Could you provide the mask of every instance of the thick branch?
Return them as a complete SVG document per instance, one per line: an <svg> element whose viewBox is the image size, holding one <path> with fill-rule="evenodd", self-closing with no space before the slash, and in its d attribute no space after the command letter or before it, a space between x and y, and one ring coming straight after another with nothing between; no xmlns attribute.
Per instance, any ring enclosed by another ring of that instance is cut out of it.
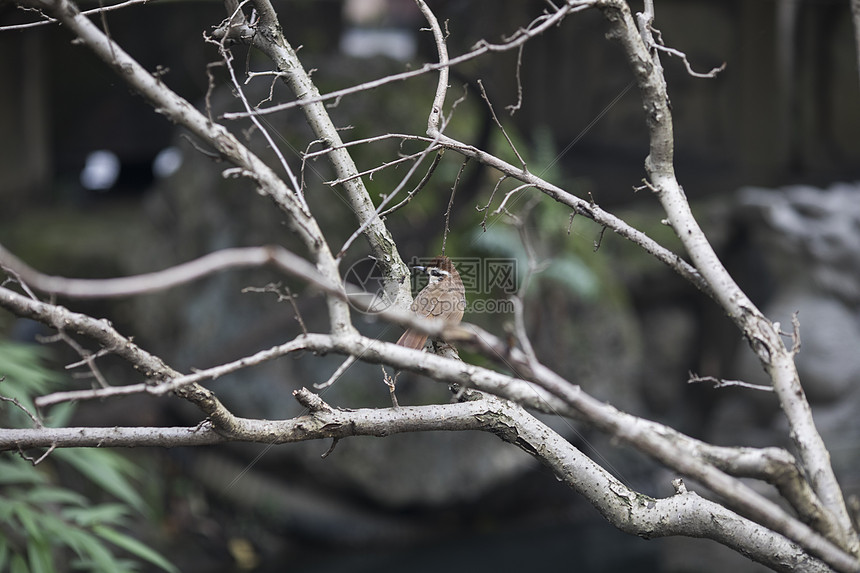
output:
<svg viewBox="0 0 860 573"><path fill-rule="evenodd" d="M431 376L437 381L457 383L495 394L517 402L528 403L537 397L551 404L561 401L562 405L553 412L580 418L681 473L694 478L725 498L730 505L746 516L794 541L840 570L853 571L860 563L809 527L790 516L780 507L748 486L705 462L698 456L691 456L676 445L677 432L659 424L620 412L616 408L595 399L542 365L530 365L523 354L492 336L482 333L479 340L472 340L526 379L515 378L453 360L357 336L346 336L337 338L308 335L305 339L308 349L337 352L358 357L363 361L381 363ZM462 333L462 329L451 329L451 335Z"/></svg>
<svg viewBox="0 0 860 573"><path fill-rule="evenodd" d="M541 410L582 419L683 474L694 478L722 496L745 516L787 537L841 571L854 571L860 564L822 536L790 516L777 505L749 487L705 462L700 455L692 455L690 447L679 447L679 433L665 426L624 413L595 399L541 365L529 374L535 377L533 383L455 360L355 335L334 337L326 335L310 334L300 337L305 349L324 353L335 352L356 357L366 362L384 364L430 376L441 382L455 383L485 391L526 405L539 404ZM519 363L519 355L506 360L506 365L515 370L529 366ZM505 349L503 342L490 337L490 346ZM463 334L463 329L452 329L445 332L446 339L451 335ZM509 356L506 351L499 356Z"/></svg>
<svg viewBox="0 0 860 573"><path fill-rule="evenodd" d="M440 77L432 110L429 117L427 134L437 140L439 144L496 169L508 176L538 189L555 200L570 207L574 212L585 216L641 247L647 252L676 271L704 293L713 296L707 283L695 268L681 258L646 235L613 215L600 209L596 204L579 198L533 174L521 166L517 167L473 146L461 142L442 133L436 110L443 105L447 83L447 68L456 62L448 59L444 33L432 12L423 4L422 11L430 26L439 56ZM569 11L582 9L592 4L591 2L577 2L567 5L552 16L560 18ZM542 28L538 25L535 30Z"/></svg>
<svg viewBox="0 0 860 573"><path fill-rule="evenodd" d="M212 122L185 100L172 91L159 79L148 72L86 17L81 14L70 0L32 0L21 4L32 6L49 13L83 41L97 56L114 69L121 79L150 102L158 113L186 128L212 146L222 155L236 165L239 173L252 179L262 192L273 200L289 217L289 223L314 255L320 272L333 282L339 281L337 265L329 250L315 219L303 207L296 190L289 189L267 164L254 154L223 126ZM335 298L329 298L330 320L334 331L352 328L347 304Z"/></svg>
<svg viewBox="0 0 860 573"><path fill-rule="evenodd" d="M136 369L153 381L164 381L179 376L179 373L167 365L159 358L147 352L117 332L107 320L98 320L86 315L70 311L63 307L34 300L0 286L0 307L5 308L18 316L32 319L57 329L79 333L89 337L98 342L101 346L127 361ZM177 395L195 404L211 420L219 427L230 428L235 425L236 419L223 405L211 391L197 384L192 383L176 390Z"/></svg>
<svg viewBox="0 0 860 573"><path fill-rule="evenodd" d="M504 363L516 371L530 369L527 373L538 385L449 359L358 336L307 335L298 338L293 349L302 348L319 352L337 352L430 375L439 380L471 386L527 403L536 401L550 411L582 418L683 473L696 478L727 498L733 504L774 530L781 532L831 563L840 563L840 553L812 531L790 518L771 502L702 461L700 457L691 457L677 445L677 433L658 424L630 416L596 400L540 365L534 366L518 350L507 348L501 341L481 332L479 344L497 356L508 356ZM21 316L27 316L51 325L61 324L97 339L105 346L120 345L123 349L119 354L124 358L139 362L157 370L160 362L152 363L155 359L136 348L101 321L33 300L6 289L0 289L0 304ZM196 404L208 397L211 411L219 432L238 439L244 439L254 431L246 421L235 418L224 410L211 393L188 380ZM464 338L464 329L458 328L450 330L450 338ZM161 367L168 379L175 380L179 374ZM110 334L106 338L102 332L103 328ZM209 395L198 396L199 391Z"/></svg>
<svg viewBox="0 0 860 573"><path fill-rule="evenodd" d="M470 385L502 395L539 409L586 419L597 427L628 442L671 467L701 481L748 511L755 510L759 500L715 468L701 461L708 459L722 461L722 467L735 475L749 475L753 471L777 485L808 520L826 532L832 530L817 504L802 495L810 493L797 485L796 475L781 469L779 474L759 468L742 472L729 470L733 468L748 467L753 456L737 457L737 450L710 448L657 423L636 418L591 398L550 371L486 332L456 328L444 334L446 339L467 341L527 379L533 381L550 394L545 394L523 382L494 372L453 361L454 367L446 377L437 363L424 372L439 379ZM308 263L277 247L223 251L183 265L141 277L103 280L78 280L40 275L7 253L0 252L0 259L39 288L47 288L56 293L129 293L133 287L153 289L166 287L218 269L217 262L226 265L243 261L254 265L276 260L281 268L315 284L332 294L344 295L339 286L329 285ZM393 346L367 342L374 348L355 350L360 340L332 339L319 335L307 335L288 343L224 365L185 376L172 372L161 381L155 376L149 383L100 389L60 393L40 398L40 405L44 406L72 399L91 399L131 393L162 394L187 387L198 388L197 383L302 349L321 351L335 350L370 361L375 361L417 371L430 356L395 346L396 351L388 353L381 346ZM9 291L7 307L18 315L35 301ZM219 422L220 428L229 428L232 434L238 426L234 418ZM398 365L398 354L419 354L419 362L408 358ZM780 510L767 515L765 519L772 522L785 516ZM55 314L69 311L38 302ZM95 321L82 315L78 322ZM512 394L511 388L522 387Z"/></svg>
<svg viewBox="0 0 860 573"><path fill-rule="evenodd" d="M518 406L490 395L454 404L378 409L341 410L333 408L304 388L293 392L297 399L311 410L310 414L289 420L273 421L238 419L237 431L228 437L207 424L194 428L49 428L0 431L0 451L39 447L101 447L152 446L172 447L211 444L240 440L278 444L317 439L363 435L383 437L395 433L435 430L459 431L470 430L488 431L524 450L550 467L558 477L593 504L613 525L627 532L646 537L683 535L713 539L734 548L755 560L780 571L793 571L795 566L810 571L827 571L824 565L810 558L797 546L768 530L692 493L683 492L665 499L653 499L631 490L567 441Z"/></svg>
<svg viewBox="0 0 860 573"><path fill-rule="evenodd" d="M243 17L232 19L228 28L219 30L220 34L249 43L264 53L274 62L280 77L290 88L296 96L307 121L317 138L326 144L331 152L326 155L347 195L349 203L378 263L382 268L385 279L385 291L396 306L407 309L412 300L408 282L402 279L409 276L409 270L401 258L390 232L378 215L362 178L357 176L358 170L323 102L318 100L319 92L294 50L284 36L276 13L269 0L254 0L254 4L261 17L252 29ZM228 6L238 4L232 0L227 2Z"/></svg>
<svg viewBox="0 0 860 573"><path fill-rule="evenodd" d="M644 163L650 183L667 214L668 220L688 252L695 267L710 287L714 297L743 332L773 380L774 389L791 426L791 435L797 447L803 467L823 505L832 513L839 526L837 532L841 545L853 553L860 554L860 543L854 530L838 483L833 472L826 447L815 426L809 405L802 390L791 352L785 347L776 328L755 306L738 286L721 263L693 215L686 197L675 176L673 161L674 153L673 124L665 80L651 31L651 13L641 18L638 28L626 3L619 1L601 2L604 12L612 27L612 34L624 47L642 96L650 138L650 152Z"/></svg>
<svg viewBox="0 0 860 573"><path fill-rule="evenodd" d="M0 269L7 269L28 287L48 294L82 299L122 297L140 295L161 291L202 278L223 270L270 265L321 290L332 298L349 303L358 308L405 327L416 329L434 337L440 336L445 326L444 321L423 319L410 312L392 306L379 310L365 302L371 298L367 292L347 284L348 292L340 281L332 282L310 263L280 246L271 246L225 249L205 255L197 259L158 271L120 278L98 279L81 279L47 275L32 268L0 245Z"/></svg>
<svg viewBox="0 0 860 573"><path fill-rule="evenodd" d="M234 426L228 431L206 423L196 428L52 428L0 430L0 450L39 447L118 447L150 446L173 447L221 443L229 441L244 441L280 444L317 439L365 435L382 437L396 433L438 430L487 430L490 426L482 417L493 411L489 403L480 400L451 404L383 409L340 410L329 406L305 388L294 391L294 396L304 405L311 409L311 413L294 419L277 421L237 418Z"/></svg>
<svg viewBox="0 0 860 573"><path fill-rule="evenodd" d="M428 73L469 61L489 53L507 51L519 48L527 42L559 24L568 15L585 9L597 4L600 0L568 0L565 5L549 14L544 13L527 26L519 29L504 42L495 44L482 40L476 44L472 50L453 58L446 64L437 63L424 65L420 68L386 76L382 78L351 87L312 97L308 96L298 100L274 105L254 112L262 115L278 112L315 103L341 99L345 96L369 90L398 81L402 81ZM236 119L248 116L245 112L223 113L224 119Z"/></svg>

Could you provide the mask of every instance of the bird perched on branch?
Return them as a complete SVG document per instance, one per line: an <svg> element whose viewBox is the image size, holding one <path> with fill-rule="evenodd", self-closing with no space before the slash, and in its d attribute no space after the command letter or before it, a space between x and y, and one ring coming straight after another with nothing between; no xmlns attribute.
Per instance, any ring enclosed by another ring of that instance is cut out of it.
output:
<svg viewBox="0 0 860 573"><path fill-rule="evenodd" d="M440 319L455 325L461 321L466 306L465 291L461 278L450 259L444 255L440 255L431 260L426 266L416 266L412 268L427 274L429 282L415 297L410 309L422 318ZM428 335L408 328L396 343L412 349L422 349L425 345Z"/></svg>

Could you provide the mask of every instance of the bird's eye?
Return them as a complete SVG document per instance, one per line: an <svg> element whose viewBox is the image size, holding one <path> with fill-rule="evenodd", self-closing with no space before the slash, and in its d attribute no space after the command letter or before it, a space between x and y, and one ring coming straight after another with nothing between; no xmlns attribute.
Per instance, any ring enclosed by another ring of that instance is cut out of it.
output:
<svg viewBox="0 0 860 573"><path fill-rule="evenodd" d="M442 276L442 272L438 269L435 269L435 268L431 270L431 273L432 275L437 277Z"/></svg>

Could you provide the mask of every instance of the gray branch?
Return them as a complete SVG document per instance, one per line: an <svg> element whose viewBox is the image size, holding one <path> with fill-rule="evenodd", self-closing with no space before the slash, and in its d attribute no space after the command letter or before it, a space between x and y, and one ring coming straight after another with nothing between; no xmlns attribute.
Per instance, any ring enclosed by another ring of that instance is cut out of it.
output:
<svg viewBox="0 0 860 573"><path fill-rule="evenodd" d="M611 36L619 41L625 49L647 111L646 122L649 130L650 152L645 161L645 167L651 186L666 212L669 223L681 241L698 272L709 286L715 299L742 331L773 381L773 387L791 427L791 435L798 449L801 463L812 484L814 490L837 525L831 533L838 538L839 544L855 554L860 554L860 544L830 462L829 453L814 424L811 409L802 390L791 351L785 347L778 330L760 311L734 281L720 261L692 213L684 193L675 176L673 124L666 83L651 31L652 12L637 25L626 2L608 0L600 4L612 28Z"/></svg>
<svg viewBox="0 0 860 573"><path fill-rule="evenodd" d="M395 306L405 309L411 304L411 294L408 281L401 280L409 275L409 270L402 260L392 235L379 216L362 178L357 176L358 170L349 152L345 147L338 131L319 96L319 92L294 50L284 36L277 14L269 0L254 0L253 4L259 14L259 21L251 28L236 0L228 0L227 5L233 9L236 17L230 18L227 24L216 30L216 35L249 43L267 55L275 65L279 76L295 95L309 125L318 139L324 143L329 151L327 157L344 189L350 205L376 260L381 266L386 283L385 288Z"/></svg>
<svg viewBox="0 0 860 573"><path fill-rule="evenodd" d="M133 58L86 17L82 15L74 4L68 0L24 0L21 4L42 10L58 20L108 65L132 88L145 98L157 112L173 122L190 130L236 166L233 171L251 179L263 194L271 198L280 209L287 214L289 223L311 253L315 254L318 270L335 284L339 279L337 264L315 219L303 206L298 189L290 189L267 164L245 146L226 127L211 121L187 101L168 88L161 80L148 72ZM341 299L329 297L328 302L332 330L352 329L348 305Z"/></svg>
<svg viewBox="0 0 860 573"><path fill-rule="evenodd" d="M273 421L239 419L236 432L227 436L206 422L195 428L43 428L28 430L5 430L0 433L0 450L19 450L41 447L116 447L147 446L171 447L218 444L230 440L279 444L326 438L333 439L362 435L383 437L395 433L435 430L490 432L542 461L564 482L583 496L615 526L627 532L648 537L680 535L708 538L736 548L753 559L779 571L828 571L825 565L807 555L795 544L713 502L685 490L668 498L657 499L642 495L630 489L555 432L515 404L490 396L470 395L467 401L453 404L376 409L341 410L330 406L304 388L293 392L296 399L311 410L310 414L289 420Z"/></svg>

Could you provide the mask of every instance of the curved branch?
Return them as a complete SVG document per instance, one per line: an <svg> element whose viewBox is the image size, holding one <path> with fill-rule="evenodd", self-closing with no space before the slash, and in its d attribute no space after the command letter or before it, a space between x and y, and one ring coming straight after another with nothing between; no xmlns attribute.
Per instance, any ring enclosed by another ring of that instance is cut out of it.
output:
<svg viewBox="0 0 860 573"><path fill-rule="evenodd" d="M5 308L18 316L32 319L54 328L78 332L95 340L104 348L130 363L133 367L153 381L164 381L180 376L178 372L163 362L160 358L145 351L115 330L107 320L98 320L86 315L70 311L63 307L41 302L0 287L0 307ZM193 403L211 420L219 427L230 428L235 425L236 419L210 390L196 384L189 384L176 390L177 395Z"/></svg>
<svg viewBox="0 0 860 573"><path fill-rule="evenodd" d="M786 513L781 507L738 480L733 478L677 444L678 432L660 424L624 413L590 396L544 366L530 364L522 352L485 333L469 338L464 328L453 328L445 331L446 341L466 340L487 351L486 355L497 358L524 378L515 378L450 359L358 336L331 337L319 335L308 335L305 339L307 349L322 352L336 352L357 357L366 362L388 364L396 368L428 375L441 382L451 382L491 393L527 405L538 399L551 407L553 413L572 416L581 419L686 476L693 477L726 499L728 503L743 515L787 537L841 571L854 571L860 564L836 545L809 527Z"/></svg>
<svg viewBox="0 0 860 573"><path fill-rule="evenodd" d="M521 28L503 43L497 44L481 41L469 52L453 58L446 64L426 64L417 69L386 76L380 79L321 95L308 95L295 101L275 105L263 109L255 110L254 114L268 114L331 100L336 100L345 96L373 89L397 81L401 81L462 63L492 52L502 52L518 48L531 39L541 34L550 28L557 25L567 16L597 4L599 0L568 0L565 5L548 16L545 14L539 17L531 24L525 28ZM223 119L236 119L248 117L244 112L222 114Z"/></svg>
<svg viewBox="0 0 860 573"><path fill-rule="evenodd" d="M506 393L520 381L483 369L469 366L467 378L448 379L502 395L534 408L575 417L583 417L600 429L623 439L669 466L691 475L730 499L737 495L736 483L725 479L725 475L756 477L775 484L805 520L830 537L837 528L800 478L790 458L773 453L769 458L780 463L763 463L763 457L736 449L708 446L661 425L625 414L590 397L523 353L484 331L456 327L443 334L447 340L467 342L524 378L533 381L549 394L537 394L534 387L516 394ZM88 280L46 276L28 267L0 246L0 263L12 268L17 275L37 289L56 294L93 296L126 295L171 287L232 266L255 266L272 263L287 272L321 288L329 294L346 297L340 285L331 285L306 261L279 247L227 249L157 273L118 279ZM232 362L183 376L173 372L167 380L155 378L146 383L98 389L60 392L38 398L37 405L44 407L65 401L103 398L139 393L161 395L188 387L301 349L329 350L336 342L323 335L305 335L287 343ZM396 345L397 352L392 356L381 353L377 361L408 369L414 369L414 359L399 365L396 361L397 353L414 354ZM415 320L414 315L387 308L380 316L398 322ZM354 340L344 353L367 360L367 350L356 352ZM757 503L741 491L742 505L749 512ZM444 325L420 324L421 329L443 331ZM454 360L462 375L467 366ZM429 370L439 376L439 365ZM562 401L555 405L550 400L554 397ZM22 302L31 300L15 294ZM709 464L688 463L690 459ZM490 385L482 385L480 380L488 380ZM426 355L417 353L421 362ZM776 519L774 513L766 519Z"/></svg>
<svg viewBox="0 0 860 573"><path fill-rule="evenodd" d="M378 263L381 267L385 282L385 291L393 301L393 305L406 309L411 303L411 294L408 281L403 280L409 272L387 227L379 216L367 189L349 152L344 145L339 133L321 100L317 99L319 92L294 50L284 36L276 13L269 0L252 0L261 17L253 28L249 25L239 11L240 18L231 21L226 29L222 28L216 32L220 35L248 43L265 53L274 63L281 78L295 95L309 125L318 139L326 143L330 151L327 157L346 193L351 208ZM255 109L250 115L259 115Z"/></svg>
<svg viewBox="0 0 860 573"><path fill-rule="evenodd" d="M52 15L88 46L92 51L118 74L120 78L152 104L156 111L200 137L236 166L236 172L251 178L263 194L271 198L289 217L288 222L315 258L320 272L333 282L339 281L337 265L315 220L303 207L298 195L300 190L290 189L268 165L246 147L222 125L213 122L151 74L79 11L70 0L24 0L22 4L37 7ZM331 327L336 331L352 329L348 306L342 299L328 298Z"/></svg>
<svg viewBox="0 0 860 573"><path fill-rule="evenodd" d="M530 363L520 351L510 348L486 332L470 338L472 343L490 350L495 357L505 357L504 364L533 380L534 384L462 362L355 335L302 335L294 342L302 348L319 352L335 352L355 356L366 362L390 364L394 367L431 375L437 380L470 386L528 404L537 402L545 410L581 418L682 473L694 477L724 497L746 515L791 539L842 570L850 570L846 564L855 562L809 528L793 519L772 502L703 461L701 456L689 456L689 450L679 446L678 433L659 424L624 413L591 397L539 364ZM118 355L161 375L168 384L179 375L119 335L106 323L28 298L0 287L0 305L20 316L27 316L50 325L61 324L94 338L108 348L119 346ZM188 393L192 401L208 413L220 432L238 440L253 433L253 424L230 415L210 392L189 379L188 385L174 391L185 397ZM469 339L469 333L462 326L445 330L445 339Z"/></svg>
<svg viewBox="0 0 860 573"><path fill-rule="evenodd" d="M527 406L552 413L585 418L602 430L620 437L680 472L685 457L705 461L729 475L754 477L774 483L805 520L829 536L836 528L796 471L791 456L778 454L760 456L761 451L709 446L661 425L625 414L586 395L538 363L490 334L473 327L469 329L458 327L444 331L444 324L434 325L427 321L419 321L419 328L435 335L443 333L447 340L466 342L525 378L537 382L548 394L538 393L534 387L511 395L509 390L520 382L487 370L471 367L468 379L448 379L503 395ZM135 294L168 288L226 268L237 266L257 266L269 263L322 289L330 295L346 297L341 285L330 285L309 263L280 247L266 247L223 250L163 271L118 279L70 279L46 276L30 268L0 246L0 264L9 267L27 283L42 291L69 296L101 297ZM306 335L287 343L219 366L185 375L174 373L166 380L155 377L145 383L99 389L60 392L37 398L37 404L42 407L71 400L97 399L140 393L162 395L303 349L317 349L334 343L322 335ZM698 470L690 474L727 496L733 486L716 474L708 476ZM380 314L382 318L405 324L415 321L414 315L387 308ZM411 359L401 366L381 354L378 361L409 369L415 364ZM356 352L353 344L347 353L353 356L365 355L366 351ZM467 366L456 360L457 369L464 370ZM474 380L488 380L490 385L482 385ZM23 302L31 300L11 293ZM430 369L438 375L439 365ZM401 353L407 349L395 347ZM418 352L421 361L426 356Z"/></svg>
<svg viewBox="0 0 860 573"><path fill-rule="evenodd" d="M641 247L648 253L674 270L701 291L713 297L710 286L693 266L643 233L611 214L602 210L592 202L586 201L575 196L533 174L522 166L516 167L491 154L447 136L441 132L438 122L433 121L433 112L431 112L427 133L441 145L496 169L507 176L518 180L525 184L536 188L555 200L570 207L576 213L581 214ZM433 33L439 57L440 81L433 110L442 103L439 99L444 99L443 78L447 76L447 68L456 63L456 59L448 60L443 31L433 13L429 9L423 12ZM576 11L586 8L598 2L577 2L568 4L552 16L560 18L566 14L565 10ZM540 29L546 22L535 28Z"/></svg>
<svg viewBox="0 0 860 573"><path fill-rule="evenodd" d="M609 0L599 3L612 27L611 35L621 42L627 54L646 109L650 143L650 152L645 162L650 184L667 214L668 221L683 244L695 267L710 287L713 297L742 331L773 381L774 390L791 427L790 435L797 447L801 462L814 490L839 527L832 533L838 536L841 545L856 555L860 555L860 544L830 462L828 451L815 426L810 407L802 389L791 352L785 346L778 331L737 285L720 261L693 215L684 193L675 176L673 123L665 80L651 30L652 12L641 18L638 28L625 1Z"/></svg>
<svg viewBox="0 0 860 573"><path fill-rule="evenodd" d="M430 30L436 43L439 60L439 77L436 90L430 112L428 116L427 133L437 134L441 133L443 127L441 124L443 116L444 104L448 87L449 69L450 65L445 37L435 15L423 0L416 0L418 7L430 25Z"/></svg>
<svg viewBox="0 0 860 573"><path fill-rule="evenodd" d="M0 245L0 269L7 269L21 280L22 286L27 289L32 286L35 290L49 294L81 299L121 297L145 294L164 290L199 279L223 270L270 265L317 288L338 301L348 302L362 311L366 311L402 326L416 329L434 337L441 336L445 327L444 321L423 319L410 312L392 306L380 310L373 307L373 302L366 302L373 296L351 285L346 285L350 290L349 294L340 281L332 282L307 261L280 246L270 246L224 249L163 270L127 277L103 279L77 279L43 274L29 266ZM18 297L16 292L0 289Z"/></svg>
<svg viewBox="0 0 860 573"><path fill-rule="evenodd" d="M0 451L40 447L99 447L152 446L171 447L214 444L237 440L279 444L316 439L364 435L381 437L396 433L435 430L459 431L474 430L490 432L539 459L570 487L582 495L615 526L630 533L646 537L681 535L713 539L779 571L793 571L795 566L810 571L827 571L825 565L807 556L798 546L717 504L685 491L664 499L655 499L633 491L548 427L514 404L491 396L469 395L467 401L452 404L376 409L343 410L331 407L305 388L293 392L296 399L311 410L310 414L288 420L274 421L239 419L236 431L227 437L207 423L195 428L43 428L28 430L5 430L0 433Z"/></svg>
<svg viewBox="0 0 860 573"><path fill-rule="evenodd" d="M282 247L271 246L223 249L163 270L126 277L102 279L80 279L46 275L32 268L0 245L0 268L8 268L18 276L23 283L36 290L44 293L79 299L99 299L142 295L165 290L200 279L223 270L242 268L253 268L269 265L274 265L305 282L330 291L339 292L343 300L346 296L339 282L331 283L312 264Z"/></svg>

